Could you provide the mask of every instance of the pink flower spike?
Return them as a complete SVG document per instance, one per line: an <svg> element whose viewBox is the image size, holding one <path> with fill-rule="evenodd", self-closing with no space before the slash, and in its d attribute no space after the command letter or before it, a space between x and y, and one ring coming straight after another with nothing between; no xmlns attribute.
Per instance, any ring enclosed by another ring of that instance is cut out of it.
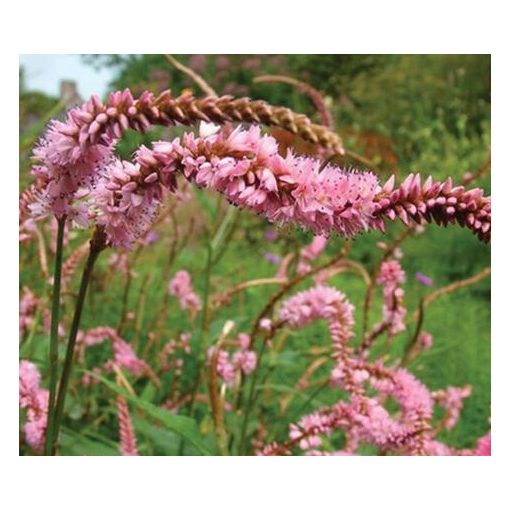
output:
<svg viewBox="0 0 510 510"><path fill-rule="evenodd" d="M177 272L173 278L170 281L168 285L168 292L172 295L178 298L181 308L185 310L189 310L192 318L194 318L196 314L202 307L201 300L194 292L191 283L191 277L187 271L182 270Z"/></svg>
<svg viewBox="0 0 510 510"><path fill-rule="evenodd" d="M25 439L28 445L38 452L41 452L44 446L48 409L49 391L39 387L41 378L39 371L34 364L25 360L21 360L19 367L19 404L21 408L26 410L27 420L24 427Z"/></svg>

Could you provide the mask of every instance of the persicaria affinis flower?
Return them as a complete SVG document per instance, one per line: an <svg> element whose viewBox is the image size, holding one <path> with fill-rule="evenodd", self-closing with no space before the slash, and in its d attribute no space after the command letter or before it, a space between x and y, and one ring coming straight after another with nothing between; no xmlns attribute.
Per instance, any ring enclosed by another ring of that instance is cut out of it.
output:
<svg viewBox="0 0 510 510"><path fill-rule="evenodd" d="M438 404L445 409L445 415L443 418L444 427L448 430L452 429L456 425L463 407L463 400L471 395L471 387L469 386L459 387L450 386L444 390L438 390L433 393L433 397Z"/></svg>
<svg viewBox="0 0 510 510"><path fill-rule="evenodd" d="M32 363L23 359L19 366L19 403L21 408L26 410L27 421L24 426L25 438L28 445L37 451L42 451L44 444L47 419L49 394L48 390L40 388L40 384L41 376L36 366Z"/></svg>
<svg viewBox="0 0 510 510"><path fill-rule="evenodd" d="M403 304L404 291L400 286L405 280L405 273L397 260L390 259L382 263L375 282L383 286L383 296L384 300L383 307L383 322L374 326L374 330L387 328L390 335L394 335L406 329L404 319L407 311Z"/></svg>
<svg viewBox="0 0 510 510"><path fill-rule="evenodd" d="M172 295L178 298L180 305L183 310L189 310L193 318L202 307L201 300L194 292L192 286L191 278L188 272L183 270L177 272L168 284L168 292Z"/></svg>

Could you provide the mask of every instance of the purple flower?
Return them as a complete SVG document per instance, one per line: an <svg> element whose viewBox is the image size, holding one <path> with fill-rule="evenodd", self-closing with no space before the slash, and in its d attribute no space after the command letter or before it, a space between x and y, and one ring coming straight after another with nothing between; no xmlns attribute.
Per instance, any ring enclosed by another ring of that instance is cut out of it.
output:
<svg viewBox="0 0 510 510"><path fill-rule="evenodd" d="M278 235L276 231L272 229L267 229L264 234L265 239L272 242L276 240L278 237Z"/></svg>
<svg viewBox="0 0 510 510"><path fill-rule="evenodd" d="M434 285L433 284L433 280L429 277L420 272L417 272L415 275L416 280L423 285L428 286Z"/></svg>
<svg viewBox="0 0 510 510"><path fill-rule="evenodd" d="M280 263L281 259L282 258L273 253L269 252L265 252L264 254L264 258L269 262L276 265Z"/></svg>
<svg viewBox="0 0 510 510"><path fill-rule="evenodd" d="M146 245L149 245L154 243L159 239L160 235L157 231L151 230L142 238L142 243Z"/></svg>

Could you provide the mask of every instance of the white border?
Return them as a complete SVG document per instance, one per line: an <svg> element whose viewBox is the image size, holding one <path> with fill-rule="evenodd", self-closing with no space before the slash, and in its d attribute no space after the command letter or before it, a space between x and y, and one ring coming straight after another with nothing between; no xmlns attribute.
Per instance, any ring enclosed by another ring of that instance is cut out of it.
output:
<svg viewBox="0 0 510 510"><path fill-rule="evenodd" d="M4 508L91 508L126 508L161 507L208 508L315 507L322 505L356 508L469 508L501 508L501 501L508 501L502 479L508 454L508 345L508 252L504 242L509 230L502 219L509 174L508 155L508 55L503 44L508 35L507 16L497 2L408 2L342 2L258 2L132 2L112 3L92 1L79 2L20 2L3 8L2 49L17 52L3 54L1 143L8 160L3 161L2 227L4 236L1 264L3 335L2 342L2 415L0 435ZM489 458L284 458L273 459L247 458L72 458L17 458L17 446L16 321L18 303L15 268L17 264L15 221L18 157L17 153L16 98L17 53L135 53L168 51L178 53L367 53L493 53L493 169L496 225L493 246L493 386L493 456Z"/></svg>

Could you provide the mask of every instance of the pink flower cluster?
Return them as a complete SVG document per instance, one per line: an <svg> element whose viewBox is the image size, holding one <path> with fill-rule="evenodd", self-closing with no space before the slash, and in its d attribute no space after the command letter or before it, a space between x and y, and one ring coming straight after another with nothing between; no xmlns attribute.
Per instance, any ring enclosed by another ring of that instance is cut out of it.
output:
<svg viewBox="0 0 510 510"><path fill-rule="evenodd" d="M365 365L364 371L372 373L370 381L374 389L378 390L379 396L374 398L366 396L361 385L362 381L358 382L358 391L352 393L349 402L342 401L331 407L320 410L312 415L313 421L306 417L299 422L298 427L302 434L300 445L302 449L316 448L321 444L319 439L315 437L318 433L330 434L335 428L343 429L346 435L345 453L354 454L361 443L373 444L383 449L410 454L425 453L425 438L423 434L427 429L427 420L430 420L433 401L428 391L414 376L402 369L395 372ZM383 405L384 399L391 397L400 405L400 413L392 416ZM296 440L296 427L291 425L290 440ZM329 425L322 428L316 428L317 420ZM315 438L310 442L309 437Z"/></svg>
<svg viewBox="0 0 510 510"><path fill-rule="evenodd" d="M333 357L335 364L331 373L331 383L346 390L348 397L334 405L321 408L313 413L302 418L298 423L290 425L288 440L280 444L274 442L259 450L262 455L289 455L295 445L308 455L332 454L322 450L322 439L337 429L343 430L346 439L343 449L333 453L341 455L355 455L362 444L375 445L381 452L409 455L476 455L478 451L490 451L490 438L481 440L479 446L473 450L456 450L436 440L435 435L439 429L432 426L434 403L446 407L446 414L441 425L449 428L455 425L462 407L462 399L469 395L470 388L449 388L431 393L426 386L407 370L403 368L385 366L382 360L370 363L362 351L359 356L348 344L353 335L353 308L342 293L330 287L317 285L309 290L298 293L284 302L280 310L280 321L292 327L302 327L317 319L326 319L333 342ZM405 276L399 264L390 260L382 268L378 280L382 286L394 289L404 281ZM385 404L390 400L398 406L398 411L390 412Z"/></svg>
<svg viewBox="0 0 510 510"><path fill-rule="evenodd" d="M331 374L332 383L336 385L351 389L355 387L357 383L367 378L368 374L363 370L351 369L349 356L350 350L346 343L354 336L353 328L354 324L353 314L354 306L348 301L343 293L327 285L318 285L306 291L301 292L288 299L281 305L279 317L282 322L294 328L301 328L310 323L319 319L327 320L330 335L333 341L333 357L335 361L335 366Z"/></svg>
<svg viewBox="0 0 510 510"><path fill-rule="evenodd" d="M107 120L106 114L98 114L102 106L98 97L93 95L90 100L81 107L69 111L66 122L52 121L48 130L34 151L34 157L40 164L33 167L33 173L39 182L43 183L38 193L38 203L40 207L33 207L33 215L38 216L50 212L61 218L65 214L69 216L84 219L82 209L72 209L71 204L79 190L92 188L102 166L108 164L113 152L113 138L107 134L103 134L99 137L93 135L98 131L99 121L90 122L97 114L101 123Z"/></svg>
<svg viewBox="0 0 510 510"><path fill-rule="evenodd" d="M191 354L191 347L189 342L191 337L191 333L181 333L178 340L172 339L168 341L158 355L158 358L160 370L165 371L172 369L180 373L182 366L182 358L174 358L174 355L179 351L187 354Z"/></svg>
<svg viewBox="0 0 510 510"><path fill-rule="evenodd" d="M394 335L406 329L404 319L407 311L403 304L404 290L399 286L405 282L405 274L397 260L387 260L382 263L376 282L383 287L383 319L382 323L375 325L374 329L385 327L390 335Z"/></svg>
<svg viewBox="0 0 510 510"><path fill-rule="evenodd" d="M335 320L340 318L344 319L342 336L347 339L353 336L352 327L354 323L352 317L353 307L346 299L345 294L329 286L323 285L318 285L308 290L300 292L285 301L281 306L279 316L282 321L292 327L297 328L301 328L312 322L321 318Z"/></svg>
<svg viewBox="0 0 510 510"><path fill-rule="evenodd" d="M37 186L34 184L30 184L24 191L20 193L19 200L19 242L22 243L32 238L35 230L35 220L31 217L27 217L30 210L30 205L34 203L37 199Z"/></svg>
<svg viewBox="0 0 510 510"><path fill-rule="evenodd" d="M294 222L317 233L339 232L344 235L351 236L368 227L375 207L374 199L378 186L378 179L372 173L347 171L331 165L322 168L320 160L298 157L289 152L285 158L279 155L277 141L269 135L262 135L259 127L254 126L246 131L239 127L227 135L220 131L218 126L202 123L198 137L191 133L185 135L181 144L178 138L172 142L155 142L152 150L142 147L138 152L135 159L144 170L143 175L159 174L162 185L170 189L175 188L175 174L177 170L200 187L209 187L223 194L229 202L241 207L247 207L275 222Z"/></svg>
<svg viewBox="0 0 510 510"><path fill-rule="evenodd" d="M332 420L330 416L317 413L313 413L302 418L298 424L291 424L290 427L289 438L293 441L298 442L300 449L305 450L312 450L321 446L322 444L321 434L326 435L330 435L334 428L335 420Z"/></svg>
<svg viewBox="0 0 510 510"><path fill-rule="evenodd" d="M245 375L249 375L255 370L257 363L257 355L255 351L250 350L250 336L245 333L239 333L236 343L238 347L235 352L231 355L227 350L221 349L217 352L216 374L229 386L231 386L235 383L236 375L242 372ZM216 355L216 347L212 346L208 351L208 359L210 363L214 355Z"/></svg>
<svg viewBox="0 0 510 510"><path fill-rule="evenodd" d="M490 430L487 434L478 439L476 447L472 452L468 452L466 453L476 456L491 456L491 434Z"/></svg>
<svg viewBox="0 0 510 510"><path fill-rule="evenodd" d="M199 310L201 310L202 306L200 299L193 290L191 278L188 272L184 270L179 270L170 281L168 285L168 293L178 298L181 308L181 309L189 311L192 318L194 318Z"/></svg>
<svg viewBox="0 0 510 510"><path fill-rule="evenodd" d="M379 374L371 377L371 384L382 396L391 397L399 404L401 413L399 417L399 421L410 433L419 432L423 432L427 433L429 428L429 423L432 418L434 401L428 389L413 375L405 369L401 368L396 370L381 370Z"/></svg>
<svg viewBox="0 0 510 510"><path fill-rule="evenodd" d="M128 128L143 132L154 123L168 125L174 123L159 111L150 92L145 92L136 101L128 89L111 93L105 105L97 96L92 96L86 103L69 111L65 122L52 121L46 133L34 151L34 157L40 164L33 168L33 172L39 182L38 201L33 207L33 215L38 216L53 212L58 218L65 214L72 218L84 223L87 219L86 209L72 202L94 189L98 178L111 163L115 141L119 139ZM150 122L147 116L152 117Z"/></svg>
<svg viewBox="0 0 510 510"><path fill-rule="evenodd" d="M228 351L221 349L217 352L216 374L228 385L233 385L235 378L236 373L233 365L230 360L230 356ZM215 354L215 347L211 347L208 351L208 358L210 364Z"/></svg>
<svg viewBox="0 0 510 510"><path fill-rule="evenodd" d="M454 222L473 231L482 240L489 241L491 226L491 199L480 189L466 190L461 186L454 187L450 179L439 183L429 177L422 185L420 174L412 174L397 188L393 176L382 188L374 173L351 171L292 153L280 154L276 140L256 127L221 130L216 124L202 122L198 134L189 133L170 142L160 141L137 150L133 161L122 161L114 155L115 143L128 128L143 131L153 124L171 125L176 121L247 119L237 111L228 115L228 100L204 103L202 111L184 97L179 104L166 93L156 99L146 92L136 101L128 90L111 94L105 105L96 97L69 112L66 122L53 121L33 154L39 164L32 169L37 181L20 199L21 240L35 232L33 220L50 213L86 226L90 221L105 231L109 245L130 248L136 240L150 242L149 232L167 192L178 194L178 178L219 193L235 206L247 208L275 223L294 224L313 231L315 240L301 251L297 272L304 275L325 248L328 235L335 232L350 238L366 229L385 229L385 221L399 219L406 224L434 222L445 226ZM413 374L395 365L387 368L382 361L369 362L367 351L358 356L348 343L354 335L354 309L343 293L319 282L315 287L289 298L280 308L280 324L264 317L258 326L270 335L282 324L299 329L316 320L325 319L333 345L332 386L348 391L348 399L318 410L291 426L287 443L273 443L262 450L266 454L288 453L296 444L309 455L332 454L322 450L324 437L341 428L345 433L345 447L333 454L354 455L362 443L376 445L380 452L439 455L490 455L490 434L479 439L476 449L457 451L437 441L432 423L434 403L446 408L441 426L451 429L457 421L469 388L452 388L430 392ZM48 403L48 391L40 388L40 374L31 362L20 362L20 406L27 410L26 442L36 449L42 448ZM375 281L384 288L383 321L373 328L379 333L386 329L391 337L404 330L406 309L403 305L405 273L397 260L385 260ZM111 340L114 358L93 370L97 373L119 367L136 376L146 375L157 380L152 370L113 329L101 326L80 334L78 341L82 356L87 347ZM216 373L228 386L254 371L258 361L249 336L241 333L234 342L235 351L212 347L207 356L216 360ZM193 318L202 307L187 271L179 271L168 284L168 291ZM123 454L136 455L136 444L126 402L119 402L119 423ZM39 300L27 290L20 304L20 335L30 328ZM162 369L178 347L187 353L189 344L181 338L180 343L170 341L163 350ZM430 348L433 339L424 333L418 338L422 348ZM32 219L25 220L23 212L30 198ZM115 265L125 260L124 253L114 260ZM182 363L174 363L175 371L182 370ZM399 410L390 412L389 401ZM87 375L84 381L90 383L94 378ZM258 122L257 113L249 119Z"/></svg>
<svg viewBox="0 0 510 510"><path fill-rule="evenodd" d="M297 224L318 234L330 235L333 231L349 237L369 228L385 229L384 221L399 218L407 224L411 220L420 223L434 221L445 225L454 222L469 228L485 241L490 239L491 215L490 197L484 197L481 189L465 191L463 187L453 187L450 179L443 183L427 179L422 186L419 174L412 174L395 190L393 177L381 188L376 176L369 172L348 171L312 158L299 157L290 152L284 157L279 154L276 140L269 135L261 136L260 127L238 128L229 134L210 123L202 123L199 136L189 133L180 140L155 143L151 149L142 146L137 152L134 163L117 160L113 154L115 143L128 128L143 131L156 124L167 125L213 119L223 122L235 119L286 125L278 115L285 113L293 128L330 147L332 134L317 126L312 136L311 126L302 119L288 117L291 112L254 102L259 110L258 117L242 101L234 108L229 97L199 101L185 95L173 100L168 90L156 98L146 91L137 100L128 89L112 93L104 105L96 95L81 106L70 110L65 122L53 121L33 154L38 163L32 170L38 182L29 195L37 200L30 205L35 218L51 213L58 217L65 216L83 226L91 220L105 227L110 245L128 247L151 226L159 207L163 189L176 192L176 172L200 186L215 189L237 206L249 208L275 222Z"/></svg>
<svg viewBox="0 0 510 510"><path fill-rule="evenodd" d="M23 338L23 336L29 333L35 324L35 320L38 313L40 314L41 324L42 328L45 333L49 333L51 326L51 315L49 309L41 307L42 301L31 291L29 287L24 286L19 305L19 326L20 342ZM58 328L58 335L62 337L65 333L63 325L59 323Z"/></svg>
<svg viewBox="0 0 510 510"><path fill-rule="evenodd" d="M463 400L471 395L471 386L457 387L450 386L445 389L433 392L432 396L439 405L445 409L445 415L443 419L444 426L448 431L456 425L463 407Z"/></svg>
<svg viewBox="0 0 510 510"><path fill-rule="evenodd" d="M45 135L34 152L34 157L40 164L34 168L34 173L41 185L38 200L40 207L34 207L34 214L44 214L51 212L59 217L66 213L69 217L83 215L71 203L80 189L89 190L94 184L96 174L111 156L114 142L128 129L144 132L154 125L170 126L178 122L188 124L201 120L215 120L222 123L230 121L243 121L280 125L317 143L322 143L342 153L341 141L335 134L321 126L314 125L304 116L297 115L285 108L272 107L261 101L251 101L245 98L235 101L229 96L218 98L213 97L197 100L188 92L175 99L167 89L157 97L145 90L136 100L128 89L111 93L105 104L96 96L92 96L86 103L69 111L65 122L52 121Z"/></svg>
<svg viewBox="0 0 510 510"><path fill-rule="evenodd" d="M308 455L355 455L361 444L375 445L384 452L408 455L490 455L490 432L479 440L474 450L456 450L436 440L430 425L434 402L431 394L426 387L405 369L392 370L384 367L380 363L372 366L366 365L367 370L371 372L370 380L372 387L379 393L374 398L363 394L351 394L349 402L341 401L332 406L324 407L304 417L296 424L291 424L287 442L279 444L274 442L259 451L259 455L285 455L290 453L295 444ZM336 429L344 430L345 442L343 449L333 453L321 450L323 436L329 436ZM399 405L399 412L392 415L384 406L384 401L390 397Z"/></svg>
<svg viewBox="0 0 510 510"><path fill-rule="evenodd" d="M34 319L35 314L40 304L40 300L32 292L28 287L24 287L22 296L20 300L19 307L19 327L20 341L24 334L28 332L32 326Z"/></svg>
<svg viewBox="0 0 510 510"><path fill-rule="evenodd" d="M279 155L277 141L269 135L262 135L259 126L245 130L239 127L228 135L220 132L217 125L201 123L199 137L189 132L180 140L155 142L151 150L143 146L136 152L135 163L119 160L112 156L113 144L100 145L100 154L93 150L94 144L88 145L86 149L76 149L88 171L78 169L76 179L69 183L60 176L72 172L73 163L63 171L60 166L48 170L55 145L59 147L53 127L35 154L46 166L35 167L39 179L45 178L45 185L39 195L40 208L33 207L34 215L41 215L51 211L58 216L66 214L82 224L91 219L105 228L109 243L115 246L129 247L149 229L157 214L164 190L176 191L178 173L201 187L209 187L221 193L232 203L241 207L247 207L275 222L284 223L296 223L318 234L328 234L335 231L347 236L352 236L369 227L375 207L375 195L378 190L378 180L372 173L343 170L332 165L322 166L319 160L295 156L290 151L285 158ZM57 130L67 143L71 138ZM69 154L60 156L62 160L73 159ZM70 203L75 199L83 199L72 207Z"/></svg>
<svg viewBox="0 0 510 510"><path fill-rule="evenodd" d="M77 346L79 351L82 356L86 348L103 343L106 339L112 341L113 359L106 361L101 367L97 367L92 371L96 374L100 374L103 370L112 371L115 365L138 377L144 375L152 378L155 377L153 372L149 365L143 360L138 357L132 348L126 341L122 339L114 329L106 326L102 326L79 333L77 339ZM83 384L88 385L94 382L94 376L85 375L82 380Z"/></svg>
<svg viewBox="0 0 510 510"><path fill-rule="evenodd" d="M96 185L90 196L91 202L91 208L97 210L96 219L97 224L103 226L109 240L112 245L129 248L135 240L140 238L149 230L157 216L161 203L162 189L157 180L157 175L142 176L140 166L129 162L112 159L111 163L103 168ZM143 189L136 181L141 179L143 180Z"/></svg>
<svg viewBox="0 0 510 510"><path fill-rule="evenodd" d="M384 219L392 221L398 218L407 225L413 222L420 224L435 222L440 225L446 226L452 223L456 223L473 231L479 239L489 243L491 234L491 197L484 196L484 191L480 188L465 190L464 186L454 186L450 177L445 182L435 181L429 176L422 185L420 174L410 174L396 189L394 175L385 183L377 197L374 215L373 227L384 231Z"/></svg>
<svg viewBox="0 0 510 510"><path fill-rule="evenodd" d="M119 338L115 338L112 343L114 354L113 363L117 364L119 367L136 376L140 376L146 374L150 374L152 371L146 362L138 357L131 346L123 340ZM106 367L112 366L107 361Z"/></svg>
<svg viewBox="0 0 510 510"><path fill-rule="evenodd" d="M124 456L139 456L134 430L131 419L127 402L124 396L119 394L117 398L117 405L119 426L120 446L120 453Z"/></svg>
<svg viewBox="0 0 510 510"><path fill-rule="evenodd" d="M27 420L24 426L25 438L28 445L37 451L41 451L44 447L45 433L47 421L48 406L49 394L48 390L40 388L40 384L41 376L36 366L32 363L23 359L19 366L19 401L21 409L26 409L27 415Z"/></svg>
<svg viewBox="0 0 510 510"><path fill-rule="evenodd" d="M433 336L428 332L425 331L421 332L418 339L420 347L424 350L428 350L432 348L433 342Z"/></svg>

